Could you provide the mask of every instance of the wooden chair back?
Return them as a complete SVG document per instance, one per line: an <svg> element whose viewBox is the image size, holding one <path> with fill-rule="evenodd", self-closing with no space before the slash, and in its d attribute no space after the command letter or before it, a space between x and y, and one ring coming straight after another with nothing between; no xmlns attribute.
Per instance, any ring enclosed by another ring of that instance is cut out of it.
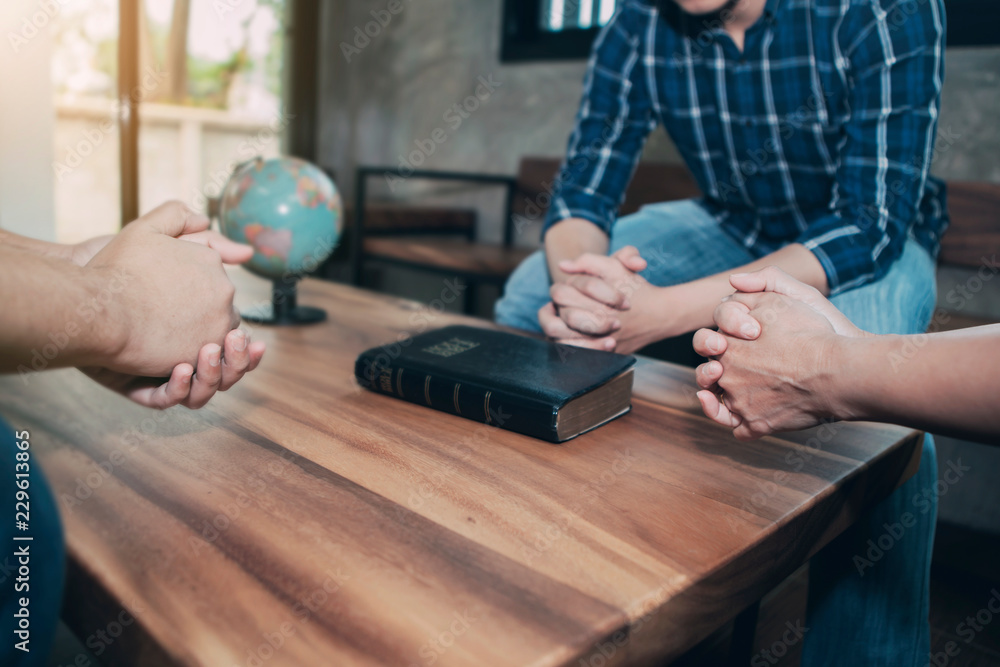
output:
<svg viewBox="0 0 1000 667"><path fill-rule="evenodd" d="M978 268L988 260L994 262L1000 253L1000 184L956 181L948 183L948 207L951 223L941 239L941 251L939 260L941 264Z"/></svg>
<svg viewBox="0 0 1000 667"><path fill-rule="evenodd" d="M663 163L639 162L619 211L620 216L631 214L647 204L698 197L701 193L694 179L684 165ZM544 215L551 201L551 192L562 162L561 158L541 157L526 157L521 160L517 177L517 189L513 204L513 214L535 220Z"/></svg>

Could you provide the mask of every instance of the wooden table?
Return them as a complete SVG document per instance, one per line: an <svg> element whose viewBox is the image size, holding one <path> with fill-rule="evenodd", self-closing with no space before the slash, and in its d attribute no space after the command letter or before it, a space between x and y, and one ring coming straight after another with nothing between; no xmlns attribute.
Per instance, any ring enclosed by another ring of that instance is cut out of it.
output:
<svg viewBox="0 0 1000 667"><path fill-rule="evenodd" d="M699 414L691 370L641 359L632 413L564 445L553 445L361 390L352 379L353 360L366 347L451 322L477 322L406 301L333 284L308 281L300 287L300 303L327 308L330 322L308 328L254 330L270 347L261 368L201 411L148 411L96 386L74 370L43 373L24 384L15 376L0 378L0 411L15 429L30 429L33 449L61 501L69 548L66 622L111 664L260 665L541 665L642 664L679 655L757 599L915 471L919 461L918 433L894 426L850 424L743 444ZM238 273L243 304L267 294L267 284Z"/></svg>

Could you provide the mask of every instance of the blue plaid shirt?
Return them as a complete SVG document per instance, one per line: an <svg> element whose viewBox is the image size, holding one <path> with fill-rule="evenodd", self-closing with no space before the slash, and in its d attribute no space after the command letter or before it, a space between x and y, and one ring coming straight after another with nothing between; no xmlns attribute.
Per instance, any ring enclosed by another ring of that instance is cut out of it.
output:
<svg viewBox="0 0 1000 667"><path fill-rule="evenodd" d="M649 1L626 0L598 37L585 79L583 99L547 217L546 228L567 217L585 218L609 233L647 135L662 123L703 191L703 203L728 232L758 257L791 243L801 243L813 252L824 268L832 295L878 279L899 255L909 234L935 257L947 222L944 184L928 174L934 147L942 82L945 17L941 0L768 0L763 17L747 31L742 54L717 21L686 15L669 2L661 12Z"/></svg>

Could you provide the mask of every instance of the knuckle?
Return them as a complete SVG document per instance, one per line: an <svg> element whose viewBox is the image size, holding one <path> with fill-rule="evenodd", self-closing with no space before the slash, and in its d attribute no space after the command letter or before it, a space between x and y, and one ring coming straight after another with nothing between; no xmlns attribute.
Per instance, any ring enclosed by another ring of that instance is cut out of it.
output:
<svg viewBox="0 0 1000 667"><path fill-rule="evenodd" d="M180 200L176 199L172 199L167 201L163 206L163 208L168 214L179 216L185 216L191 211L186 204Z"/></svg>
<svg viewBox="0 0 1000 667"><path fill-rule="evenodd" d="M592 324L591 319L575 312L570 312L567 317L569 325L576 330L587 333L591 332Z"/></svg>

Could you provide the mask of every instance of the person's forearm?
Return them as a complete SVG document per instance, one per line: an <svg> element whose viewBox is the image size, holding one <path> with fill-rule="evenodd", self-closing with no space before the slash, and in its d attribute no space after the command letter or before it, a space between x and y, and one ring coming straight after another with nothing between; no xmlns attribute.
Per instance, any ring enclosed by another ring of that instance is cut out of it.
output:
<svg viewBox="0 0 1000 667"><path fill-rule="evenodd" d="M680 285L662 288L657 296L663 306L657 310L668 315L662 318L664 329L660 338L677 335L700 328L709 328L714 326L713 314L721 299L735 291L728 280L730 276L737 273L747 273L771 266L776 266L797 279L818 289L825 295L829 292L825 271L816 256L801 244L792 244L745 265Z"/></svg>
<svg viewBox="0 0 1000 667"><path fill-rule="evenodd" d="M997 443L1000 435L1000 324L955 331L907 336L875 336L864 338L841 338L835 352L837 367L842 368L830 389L841 419L887 421L927 430Z"/></svg>
<svg viewBox="0 0 1000 667"><path fill-rule="evenodd" d="M609 247L608 236L595 224L587 220L579 218L567 218L555 224L546 232L544 244L549 272L553 283L565 281L568 276L557 267L561 261L575 259L585 253L606 255Z"/></svg>
<svg viewBox="0 0 1000 667"><path fill-rule="evenodd" d="M70 261L72 256L72 246L68 245L37 240L0 229L0 248L30 253L36 256L48 257L61 260Z"/></svg>
<svg viewBox="0 0 1000 667"><path fill-rule="evenodd" d="M0 244L0 282L3 286L0 306L4 314L4 323L0 330L0 372L5 373L71 366L100 365L114 354L123 343L122 317L112 313L115 294L123 289L112 276L102 285L101 274L92 269L81 268L67 261L34 255Z"/></svg>

